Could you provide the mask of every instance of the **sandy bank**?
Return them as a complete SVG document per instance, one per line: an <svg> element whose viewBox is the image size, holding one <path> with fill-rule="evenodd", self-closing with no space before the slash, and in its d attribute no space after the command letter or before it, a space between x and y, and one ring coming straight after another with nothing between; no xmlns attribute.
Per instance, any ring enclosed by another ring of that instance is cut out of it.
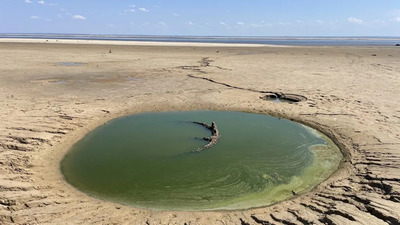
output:
<svg viewBox="0 0 400 225"><path fill-rule="evenodd" d="M127 46L131 45L136 46L183 46L206 47L255 47L268 46L273 47L276 45L249 44L239 44L217 43L204 43L198 42L200 43L188 42L174 42L140 41L123 41L101 40L83 40L75 39L77 40L63 39L32 39L26 38L22 39L16 38L0 38L0 43L40 43L45 44L43 43L50 44L73 44L78 45L76 44L87 45L120 45Z"/></svg>
<svg viewBox="0 0 400 225"><path fill-rule="evenodd" d="M215 45L166 46L156 45L121 45L97 42L93 45L85 43L10 43L0 39L0 107L2 111L0 117L0 223L35 224L147 224L254 224L283 223L302 224L306 223L325 224L399 224L400 194L400 103L397 98L400 94L400 53L396 47L286 47ZM301 121L321 130L338 142L348 157L341 170L310 192L270 207L240 211L216 212L161 212L138 209L91 198L74 189L65 182L58 170L59 161L72 144L95 127L115 117L138 112L195 109L236 110L270 114ZM294 104L276 103L260 99L267 93L280 93L304 96L307 100ZM80 64L67 66L62 64L71 62Z"/></svg>

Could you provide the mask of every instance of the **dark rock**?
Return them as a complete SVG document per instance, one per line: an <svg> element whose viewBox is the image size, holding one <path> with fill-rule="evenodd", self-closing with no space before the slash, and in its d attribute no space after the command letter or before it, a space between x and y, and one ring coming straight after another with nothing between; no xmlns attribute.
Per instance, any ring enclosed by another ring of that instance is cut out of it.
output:
<svg viewBox="0 0 400 225"><path fill-rule="evenodd" d="M205 123L199 122L192 122L194 123L202 126L210 130L212 135L213 136L201 138L204 140L209 142L208 144L201 148L199 148L191 152L200 152L204 150L205 149L211 148L213 146L218 142L220 138L219 131L215 122L212 122L211 126Z"/></svg>

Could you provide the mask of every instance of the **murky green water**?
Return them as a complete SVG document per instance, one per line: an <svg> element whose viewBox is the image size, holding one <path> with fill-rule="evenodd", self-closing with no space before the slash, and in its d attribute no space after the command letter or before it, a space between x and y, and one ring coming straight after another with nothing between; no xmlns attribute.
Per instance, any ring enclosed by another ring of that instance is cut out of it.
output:
<svg viewBox="0 0 400 225"><path fill-rule="evenodd" d="M336 170L342 157L338 148L328 139L312 129L297 123L269 116L238 112L210 111L193 111L189 112L168 112L139 114L116 119L94 130L74 145L62 161L61 170L66 180L80 190L95 197L134 206L162 210L192 210L241 209L269 205L293 196L292 191L300 193L310 189L323 180ZM210 131L201 126L195 124L190 121L209 122L216 121L221 135L220 141L213 147L198 153L189 152L203 146L208 142L196 138L210 136Z"/></svg>

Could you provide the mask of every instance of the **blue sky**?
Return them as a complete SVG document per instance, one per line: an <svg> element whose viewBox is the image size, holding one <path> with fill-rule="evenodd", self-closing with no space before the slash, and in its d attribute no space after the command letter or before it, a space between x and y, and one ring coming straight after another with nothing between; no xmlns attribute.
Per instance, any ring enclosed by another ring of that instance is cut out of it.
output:
<svg viewBox="0 0 400 225"><path fill-rule="evenodd" d="M0 0L0 33L69 33L102 34L162 35L189 35L256 36L400 36L400 0L254 0L203 0L199 1L181 0L49 0Z"/></svg>

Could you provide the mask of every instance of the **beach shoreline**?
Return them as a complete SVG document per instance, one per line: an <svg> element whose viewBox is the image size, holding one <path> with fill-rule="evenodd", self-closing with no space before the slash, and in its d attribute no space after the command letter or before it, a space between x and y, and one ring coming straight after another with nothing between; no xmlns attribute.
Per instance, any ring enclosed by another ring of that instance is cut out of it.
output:
<svg viewBox="0 0 400 225"><path fill-rule="evenodd" d="M134 46L182 46L205 47L259 47L266 46L273 47L276 45L257 44L253 44L221 43L213 43L191 42L173 42L151 41L132 41L110 40L96 40L74 39L56 39L54 38L50 39L40 38L36 39L30 38L0 38L0 43L29 43L52 44L72 44L77 45L75 44L84 45L111 45Z"/></svg>
<svg viewBox="0 0 400 225"><path fill-rule="evenodd" d="M4 64L0 71L0 90L3 94L0 100L2 111L0 129L1 197L0 222L6 224L14 222L18 224L30 223L79 224L85 223L190 224L237 224L243 221L254 224L266 221L273 223L330 222L340 224L362 223L384 224L388 221L396 222L400 220L396 210L400 206L399 183L400 133L399 122L400 103L395 98L400 95L399 84L400 65L396 61L400 55L395 47L367 47L275 46L227 44L120 42L82 41L78 44L71 40L56 41L52 40L12 40L0 39L0 59ZM180 110L225 110L251 112L270 115L293 120L315 128L330 137L343 151L345 158L339 170L311 191L268 207L236 211L170 212L141 209L96 199L87 196L65 182L59 170L59 162L72 145L90 131L112 119L136 113L155 111L176 111ZM306 100L294 104L278 103L261 99L267 93L280 93L304 96ZM60 64L66 62L80 63L67 66Z"/></svg>

